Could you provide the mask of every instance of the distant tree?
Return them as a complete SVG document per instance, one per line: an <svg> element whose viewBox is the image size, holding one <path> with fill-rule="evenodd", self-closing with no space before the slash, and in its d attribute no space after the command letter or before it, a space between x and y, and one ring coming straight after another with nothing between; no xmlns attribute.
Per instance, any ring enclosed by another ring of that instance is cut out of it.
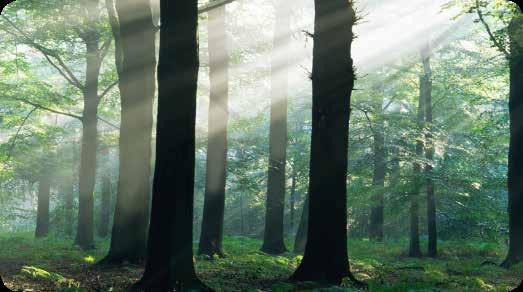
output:
<svg viewBox="0 0 523 292"><path fill-rule="evenodd" d="M290 278L291 281L313 281L328 284L340 284L343 278L348 277L355 280L350 272L347 250L347 174L349 121L350 115L350 100L355 79L351 54L351 46L353 38L352 28L356 20L352 1L340 0L323 1L315 0L315 8L312 83L313 88L311 158L310 165L309 198L309 216L307 240L303 260Z"/></svg>
<svg viewBox="0 0 523 292"><path fill-rule="evenodd" d="M308 195L306 195L301 216L297 232L295 238L294 247L293 252L299 254L305 252L305 248L307 240L308 221L309 205L309 200Z"/></svg>
<svg viewBox="0 0 523 292"><path fill-rule="evenodd" d="M149 208L151 165L151 145L153 121L153 102L156 88L155 81L156 64L155 47L155 31L151 9L150 0L113 1L107 0L106 5L115 42L115 58L119 79L119 85L121 100L121 121L119 143L119 174L114 219L109 254L98 264L118 264L124 261L135 262L141 262L145 258L147 231L149 219Z"/></svg>
<svg viewBox="0 0 523 292"><path fill-rule="evenodd" d="M49 207L50 203L50 190L51 186L50 175L50 169L42 166L41 174L39 179L37 208L37 215L35 237L43 237L48 235L49 229L49 222L50 220L49 215L50 211Z"/></svg>
<svg viewBox="0 0 523 292"><path fill-rule="evenodd" d="M102 164L101 177L101 192L100 213L100 217L98 229L98 235L103 238L107 237L109 235L110 225L110 214L111 198L112 194L111 189L111 179L109 167L107 162ZM102 157L105 161L109 161L110 157L107 149L102 150Z"/></svg>
<svg viewBox="0 0 523 292"><path fill-rule="evenodd" d="M434 146L432 132L433 115L432 100L432 74L430 61L431 51L429 42L421 51L421 55L424 73L419 80L425 84L421 86L424 90L425 102L425 120L427 129L425 135L425 142L426 146L425 157L428 161L425 167L425 171L426 179L425 183L427 195L427 220L428 242L428 256L433 257L437 257L437 239L436 216L436 202L435 197L434 182L432 178L433 167L432 164L434 157Z"/></svg>
<svg viewBox="0 0 523 292"><path fill-rule="evenodd" d="M261 248L262 251L269 254L279 254L285 252L286 248L284 242L284 214L286 182L287 125L288 83L288 66L287 62L288 56L288 44L290 37L290 6L288 1L280 1L278 7L276 7L276 21L274 29L274 34L271 69L271 102L270 119L269 142L269 159L264 237L263 244Z"/></svg>
<svg viewBox="0 0 523 292"><path fill-rule="evenodd" d="M151 220L148 239L146 265L142 279L131 287L132 291L162 291L204 291L209 290L197 277L194 268L192 242L195 157L195 127L197 82L199 65L197 31L198 15L197 0L183 1L160 0L161 21L160 36L160 50L158 66L158 87L159 93L157 125L156 160L153 188Z"/></svg>
<svg viewBox="0 0 523 292"><path fill-rule="evenodd" d="M373 126L371 124L373 140L373 176L372 181L374 192L372 199L372 204L369 221L369 237L377 241L383 241L384 209L384 193L386 170L386 155L384 130L385 124L383 118L383 101L382 92L378 92L381 97L375 103L373 111L376 120ZM377 87L381 89L381 85Z"/></svg>
<svg viewBox="0 0 523 292"><path fill-rule="evenodd" d="M207 148L204 203L201 230L198 253L210 256L216 255L223 256L222 246L224 217L227 161L227 140L229 80L229 54L227 45L226 18L225 6L221 6L208 12L208 37L209 71L210 90L208 124L208 135Z"/></svg>

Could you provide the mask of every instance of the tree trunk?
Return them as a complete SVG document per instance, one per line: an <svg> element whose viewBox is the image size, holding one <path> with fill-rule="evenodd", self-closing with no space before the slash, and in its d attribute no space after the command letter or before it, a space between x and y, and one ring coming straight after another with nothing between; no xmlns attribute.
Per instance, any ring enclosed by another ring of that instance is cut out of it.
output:
<svg viewBox="0 0 523 292"><path fill-rule="evenodd" d="M177 1L161 0L160 55L158 69L158 78L159 100L157 123L156 160L153 188L152 208L147 250L146 266L142 279L131 288L135 291L170 291L175 288L177 291L208 290L197 278L193 263L192 239L195 159L195 128L197 83L199 63L198 54L197 27L198 19L197 0Z"/></svg>
<svg viewBox="0 0 523 292"><path fill-rule="evenodd" d="M210 256L216 255L223 256L222 246L226 180L227 146L228 100L228 59L225 5L208 12L208 42L209 64L210 94L209 103L208 138L206 168L206 179L202 223L198 253Z"/></svg>
<svg viewBox="0 0 523 292"><path fill-rule="evenodd" d="M436 216L436 205L434 187L434 183L431 177L433 169L432 163L434 154L434 147L432 139L432 125L433 121L432 98L432 86L430 60L430 56L431 52L428 44L427 46L421 53L424 71L424 75L421 80L426 83L421 87L425 89L425 112L426 116L425 119L428 129L425 136L426 144L426 158L429 162L425 167L425 172L427 177L426 181L427 201L427 219L428 241L428 257L437 257L437 239Z"/></svg>
<svg viewBox="0 0 523 292"><path fill-rule="evenodd" d="M107 165L103 171L102 178L102 188L101 201L100 220L98 232L98 235L103 238L107 237L109 233L110 208L111 202L111 186L110 173ZM108 160L108 156L106 154L104 159Z"/></svg>
<svg viewBox="0 0 523 292"><path fill-rule="evenodd" d="M377 241L383 241L384 209L384 187L386 171L386 157L384 141L384 124L382 115L383 109L383 99L380 99L376 105L374 110L376 114L377 121L375 122L373 131L374 143L373 147L374 151L373 187L374 191L372 199L372 206L370 214L369 231L369 237Z"/></svg>
<svg viewBox="0 0 523 292"><path fill-rule="evenodd" d="M149 0L134 0L130 1L116 0L115 4L110 1L106 1L116 46L116 53L115 58L119 76L119 87L121 95L121 119L119 149L119 175L114 218L110 249L108 255L99 264L119 264L125 261L136 263L142 262L145 257L147 238L147 228L149 220L149 195L151 191L151 145L153 121L153 105L155 90L155 73L156 67L155 44L155 35L150 4Z"/></svg>
<svg viewBox="0 0 523 292"><path fill-rule="evenodd" d="M291 177L291 186L289 200L289 233L292 234L294 233L295 210L296 194L296 173L295 166L293 166L293 169Z"/></svg>
<svg viewBox="0 0 523 292"><path fill-rule="evenodd" d="M286 251L283 237L284 235L285 179L287 139L287 109L288 71L287 67L288 51L288 45L290 37L290 7L288 1L279 1L279 7L276 7L276 20L274 30L274 36L272 53L271 74L271 98L270 121L269 146L269 160L265 222L264 237L263 244L260 251L270 254L280 254Z"/></svg>
<svg viewBox="0 0 523 292"><path fill-rule="evenodd" d="M37 217L36 226L35 237L43 237L48 235L49 229L49 214L50 192L50 182L49 169L43 169L39 182L38 193Z"/></svg>
<svg viewBox="0 0 523 292"><path fill-rule="evenodd" d="M99 100L98 91L98 78L100 73L101 63L101 58L99 46L100 38L100 33L95 28L99 13L97 6L98 2L93 0L83 1L86 11L86 26L90 28L80 36L86 45L86 65L85 82L83 93L84 105L82 119L82 144L80 161L79 182L79 197L77 233L75 243L83 249L89 249L94 248L94 225L93 221L94 203L93 193L95 184L97 149L97 116Z"/></svg>
<svg viewBox="0 0 523 292"><path fill-rule="evenodd" d="M73 235L73 226L74 226L73 222L74 218L73 219L74 203L74 190L75 180L77 173L77 167L76 163L78 155L77 151L77 142L73 140L72 145L72 154L71 167L72 165L70 180L66 183L68 183L66 190L65 199L65 233L68 237Z"/></svg>
<svg viewBox="0 0 523 292"><path fill-rule="evenodd" d="M350 111L350 99L355 80L351 52L351 47L353 36L352 27L356 19L351 2L344 0L315 0L315 22L312 81L313 92L311 149L309 199L309 216L307 241L303 259L297 269L291 277L291 281L312 281L339 285L344 277L354 278L350 272L347 250L347 187L348 138Z"/></svg>
<svg viewBox="0 0 523 292"><path fill-rule="evenodd" d="M303 253L305 251L305 247L307 239L308 222L309 214L308 216L309 210L309 196L307 195L306 194L304 203L300 221L297 232L295 237L294 248L294 253L299 254Z"/></svg>
<svg viewBox="0 0 523 292"><path fill-rule="evenodd" d="M420 247L419 230L419 197L423 183L422 176L422 164L417 160L414 164L414 186L411 194L410 195L410 239L409 256L414 257L421 257L422 255ZM425 118L425 102L428 80L426 80L426 76L420 76L420 87L417 120L419 135L416 142L416 159L421 159L424 151L424 145L423 138L421 137L424 126Z"/></svg>
<svg viewBox="0 0 523 292"><path fill-rule="evenodd" d="M509 59L510 73L509 111L510 127L510 136L508 162L508 204L509 226L509 250L506 258L501 266L509 267L523 260L523 166L523 129L523 28L523 16L520 14L514 16L509 26L510 48L510 55Z"/></svg>

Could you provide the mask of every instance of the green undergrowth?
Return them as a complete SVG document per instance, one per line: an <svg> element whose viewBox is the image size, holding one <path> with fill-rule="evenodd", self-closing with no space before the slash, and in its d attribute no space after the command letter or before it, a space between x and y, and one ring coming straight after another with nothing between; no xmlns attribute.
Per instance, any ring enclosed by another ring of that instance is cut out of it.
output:
<svg viewBox="0 0 523 292"><path fill-rule="evenodd" d="M439 242L439 257L434 259L425 257L418 259L406 257L407 240L402 240L377 243L362 239L353 239L348 242L351 268L354 275L368 284L370 291L508 291L523 279L523 264L517 265L509 270L503 269L493 263L500 263L507 249L503 245L492 242L462 241L457 242L445 241ZM103 291L120 291L139 278L143 268L136 266L127 266L109 271L96 270L85 276L85 269L92 268L94 263L102 258L106 252L109 244L108 240L97 240L95 250L83 251L73 245L72 239L54 238L34 239L30 233L18 233L16 234L0 234L0 271L6 270L6 265L19 265L14 272L5 276L14 283L33 283L52 286L61 291L90 291L94 284ZM196 256L195 260L198 273L207 284L219 291L357 291L348 280L338 287L319 287L313 283L307 283L296 285L284 281L290 276L301 260L302 256L288 252L278 256L270 256L258 251L261 244L259 240L243 237L225 237L224 242L225 258ZM92 277L97 278L95 284Z"/></svg>

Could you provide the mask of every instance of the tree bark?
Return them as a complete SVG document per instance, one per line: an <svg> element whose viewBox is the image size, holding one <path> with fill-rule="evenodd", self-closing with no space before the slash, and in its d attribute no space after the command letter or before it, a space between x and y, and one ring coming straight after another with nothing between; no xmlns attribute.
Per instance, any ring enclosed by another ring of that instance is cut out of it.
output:
<svg viewBox="0 0 523 292"><path fill-rule="evenodd" d="M38 195L37 215L36 226L35 237L44 237L48 235L49 229L49 219L50 187L50 178L49 169L43 169L39 180Z"/></svg>
<svg viewBox="0 0 523 292"><path fill-rule="evenodd" d="M98 30L94 28L99 15L98 7L97 6L98 2L93 0L82 1L86 11L86 20L88 29L80 36L86 46L86 63L85 84L83 90L84 105L82 119L82 130L83 128L79 178L79 197L77 233L75 243L83 249L90 249L94 248L94 225L93 220L94 204L93 193L95 184L97 149L97 127L98 117L97 117L99 101L98 90L98 78L100 73L101 63L101 58L99 46L100 40L100 34Z"/></svg>
<svg viewBox="0 0 523 292"><path fill-rule="evenodd" d="M130 289L136 291L172 291L204 291L209 289L197 278L193 263L192 239L195 159L195 128L197 83L199 63L198 54L197 27L198 19L197 0L178 1L160 0L161 19L160 38L160 52L158 70L159 101L157 123L156 161L153 188L152 208L147 250L146 266L142 279Z"/></svg>
<svg viewBox="0 0 523 292"><path fill-rule="evenodd" d="M295 237L294 248L294 253L299 254L303 253L305 251L305 247L307 239L308 222L309 214L308 216L309 210L309 196L307 195L306 194L300 221L297 232Z"/></svg>
<svg viewBox="0 0 523 292"><path fill-rule="evenodd" d="M153 104L156 84L155 83L156 60L155 51L155 35L150 4L149 0L134 0L130 1L116 0L115 4L110 1L106 1L116 46L116 53L115 57L119 75L119 86L121 97L121 119L119 149L119 177L110 249L108 255L99 264L119 264L125 261L136 263L142 262L145 257L147 238L147 230L149 219L149 195L151 191L151 145L153 121Z"/></svg>
<svg viewBox="0 0 523 292"><path fill-rule="evenodd" d="M430 58L431 52L429 43L426 48L422 49L421 53L424 72L422 79L425 83L422 87L425 91L425 119L427 127L427 133L425 134L426 146L426 159L430 162L425 165L425 173L427 177L426 181L427 201L427 220L428 242L428 249L427 253L429 257L437 257L437 238L436 215L436 204L434 187L434 183L431 177L433 169L432 163L434 155L434 147L432 133L433 114L432 105L432 82L431 77L432 73L430 63Z"/></svg>
<svg viewBox="0 0 523 292"><path fill-rule="evenodd" d="M315 0L315 22L312 81L313 92L311 149L309 199L309 217L307 241L303 259L297 269L291 277L290 281L311 281L329 284L340 284L343 278L348 277L355 280L350 271L347 250L347 184L348 138L350 111L350 99L355 80L351 52L351 46L353 37L352 28L356 19L351 2L344 0L333 0L329 1Z"/></svg>
<svg viewBox="0 0 523 292"><path fill-rule="evenodd" d="M510 136L508 160L508 204L509 226L509 250L507 256L502 264L503 267L509 267L523 261L523 166L523 125L523 17L520 13L513 17L509 26L510 52L509 60L510 76L509 108L510 130Z"/></svg>
<svg viewBox="0 0 523 292"><path fill-rule="evenodd" d="M263 244L260 251L270 254L280 254L286 251L284 240L284 225L285 189L286 180L285 179L287 139L287 113L288 75L287 63L288 55L288 46L290 35L290 7L288 1L279 1L279 7L276 7L276 20L274 30L274 36L272 53L271 74L271 99L269 141L269 161L264 237Z"/></svg>
<svg viewBox="0 0 523 292"><path fill-rule="evenodd" d="M374 125L373 134L374 139L373 143L374 153L373 183L374 193L372 199L372 206L370 214L369 231L369 237L377 241L383 241L384 209L384 188L386 172L386 159L384 135L384 124L382 116L383 110L383 99L381 98L376 104L374 111L376 115L377 120Z"/></svg>
<svg viewBox="0 0 523 292"><path fill-rule="evenodd" d="M221 6L208 12L208 42L209 64L210 93L209 104L208 133L208 139L206 165L206 179L202 223L198 253L210 256L216 255L223 256L222 246L226 180L227 156L227 135L228 113L228 67L229 55L227 46L226 19L225 6Z"/></svg>

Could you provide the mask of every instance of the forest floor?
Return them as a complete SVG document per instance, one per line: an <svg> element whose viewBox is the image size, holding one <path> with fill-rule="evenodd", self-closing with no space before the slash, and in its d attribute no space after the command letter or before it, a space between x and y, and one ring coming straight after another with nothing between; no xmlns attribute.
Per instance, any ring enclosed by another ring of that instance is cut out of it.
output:
<svg viewBox="0 0 523 292"><path fill-rule="evenodd" d="M523 278L523 264L519 264L508 270L498 267L492 263L499 263L505 252L504 247L495 243L468 242L440 242L440 256L436 259L427 258L413 259L406 256L407 241L388 241L384 243L374 243L364 239L349 241L349 253L352 271L357 278L366 282L370 291L508 291L516 286ZM143 271L143 267L128 265L119 268L99 269L93 264L102 258L107 250L109 242L105 240L97 240L97 249L87 253L75 247L70 239L33 239L32 234L24 233L0 234L0 274L9 289L23 291L123 291L132 283L138 280ZM303 285L299 287L283 282L290 276L302 257L289 252L281 256L268 256L259 251L261 241L242 237L227 237L224 241L225 258L212 260L196 257L196 265L199 276L211 287L219 291L311 291L313 286ZM348 284L343 287L333 287L313 290L329 291L357 291Z"/></svg>

